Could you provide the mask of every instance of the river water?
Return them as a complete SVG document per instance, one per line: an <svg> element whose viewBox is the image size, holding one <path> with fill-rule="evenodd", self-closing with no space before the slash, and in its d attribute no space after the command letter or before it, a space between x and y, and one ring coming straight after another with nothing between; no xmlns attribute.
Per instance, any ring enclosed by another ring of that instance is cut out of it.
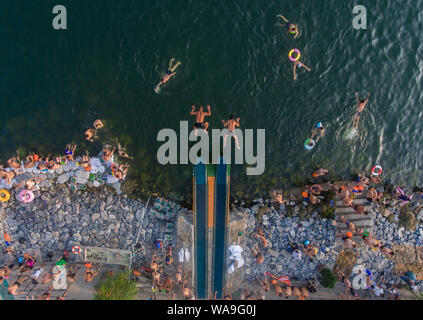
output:
<svg viewBox="0 0 423 320"><path fill-rule="evenodd" d="M159 177L156 189L165 192L176 191L186 198L192 194L192 165L162 166L156 160L158 130L165 128L179 129L179 120L193 120L189 113L192 105L212 105L213 116L208 119L211 128L221 128L220 120L232 113L241 118L241 128L266 129L266 172L260 177L246 177L244 166L232 166L232 192L253 193L303 182L317 165L330 169L332 178L346 178L358 170L369 170L376 164L383 166L383 175L399 183L421 184L419 169L422 162L422 76L423 66L421 45L423 2L418 0L388 1L384 0L360 1L367 9L367 30L355 30L352 26L354 1L340 0L302 1L244 0L120 0L60 1L67 9L68 29L59 31L52 29L52 9L57 1L3 0L0 4L0 34L3 45L0 51L0 89L1 127L0 146L3 161L19 149L20 154L36 151L44 154L62 152L65 145L71 141L78 143L80 152L87 149L94 155L103 143L116 137L135 157L128 177L137 180L139 192L151 189ZM96 143L89 145L83 141L83 133L97 117L105 120L107 129ZM172 57L182 62L175 77L157 95L153 90ZM364 96L371 91L370 102L363 113L357 133L350 130L356 109L354 91ZM318 120L326 126L326 134L313 151L305 152L303 145ZM286 56L292 47L301 50L301 59L312 71L299 70L297 81L292 80L292 65ZM279 12L299 25L300 37L294 40L276 25Z"/></svg>

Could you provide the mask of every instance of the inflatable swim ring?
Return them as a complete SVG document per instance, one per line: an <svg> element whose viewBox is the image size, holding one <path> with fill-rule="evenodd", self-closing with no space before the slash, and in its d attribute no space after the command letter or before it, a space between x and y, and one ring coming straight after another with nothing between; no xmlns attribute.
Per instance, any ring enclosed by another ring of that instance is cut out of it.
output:
<svg viewBox="0 0 423 320"><path fill-rule="evenodd" d="M288 54L290 60L293 62L295 62L299 60L301 56L301 54L299 50L295 48L293 49L289 52L289 56ZM296 58L293 58L292 55L295 52L297 54Z"/></svg>
<svg viewBox="0 0 423 320"><path fill-rule="evenodd" d="M313 139L310 139L306 140L304 144L304 148L307 150L312 150L315 146L316 144L314 140Z"/></svg>
<svg viewBox="0 0 423 320"><path fill-rule="evenodd" d="M377 165L373 167L371 171L372 175L377 176L379 176L382 172L382 167L378 165ZM375 171L378 170L377 172Z"/></svg>
<svg viewBox="0 0 423 320"><path fill-rule="evenodd" d="M81 247L77 246L73 246L72 248L72 252L75 254L80 254L82 252Z"/></svg>
<svg viewBox="0 0 423 320"><path fill-rule="evenodd" d="M9 200L10 198L10 194L7 190L3 189L0 189L0 200L1 202L5 202Z"/></svg>
<svg viewBox="0 0 423 320"><path fill-rule="evenodd" d="M23 190L19 193L18 198L19 200L24 203L29 203L33 201L34 199L34 195L32 191L28 190Z"/></svg>

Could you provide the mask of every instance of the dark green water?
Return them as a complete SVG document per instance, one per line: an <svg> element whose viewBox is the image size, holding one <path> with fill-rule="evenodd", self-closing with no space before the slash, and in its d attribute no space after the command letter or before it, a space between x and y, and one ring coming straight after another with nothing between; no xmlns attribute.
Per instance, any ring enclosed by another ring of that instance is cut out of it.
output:
<svg viewBox="0 0 423 320"><path fill-rule="evenodd" d="M368 30L355 30L352 26L354 1L340 0L300 1L244 0L180 0L60 1L68 10L68 30L58 32L52 28L52 8L58 1L3 0L0 4L0 35L3 43L0 58L1 155L4 160L19 148L21 152L38 151L44 154L62 152L65 145L71 141L78 143L80 152L87 149L94 155L102 142L116 135L129 152L136 155L129 176L138 180L138 190L151 187L162 172L157 188L163 192L178 191L186 197L192 194L192 166L161 167L156 161L157 133L162 128L179 128L179 120L193 120L188 114L192 104L212 105L213 116L209 120L211 128L221 127L220 120L233 113L241 118L242 128L266 128L266 172L261 177L246 177L244 167L238 166L232 169L232 190L253 193L259 190L265 191L277 186L288 186L309 177L314 166L323 166L330 169L334 178L345 178L358 169L369 169L375 164L383 165L385 175L398 182L421 183L419 168L422 163L421 109L423 64L421 43L423 2L417 0L397 1L360 1L368 9ZM348 137L355 110L355 90L364 96L368 91L372 92L371 100L362 117L357 137ZM83 133L96 118L104 119L108 130L99 142L89 145L83 141ZM312 152L304 152L303 143L318 120L327 125L327 134ZM172 57L182 61L175 78L157 95L153 90ZM289 50L295 47L301 49L303 62L313 70L309 74L300 69L297 82L292 81L291 65L287 58ZM298 23L301 34L300 39L290 39L281 28L275 26L279 12Z"/></svg>

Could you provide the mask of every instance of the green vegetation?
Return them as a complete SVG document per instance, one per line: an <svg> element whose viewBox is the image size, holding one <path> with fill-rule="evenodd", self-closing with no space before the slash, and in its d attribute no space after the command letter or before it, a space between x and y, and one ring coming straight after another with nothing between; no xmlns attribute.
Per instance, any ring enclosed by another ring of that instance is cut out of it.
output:
<svg viewBox="0 0 423 320"><path fill-rule="evenodd" d="M336 281L336 277L334 273L328 268L325 268L320 271L322 278L321 277L320 282L324 288L334 288Z"/></svg>
<svg viewBox="0 0 423 320"><path fill-rule="evenodd" d="M108 275L106 279L101 282L96 289L96 294L93 299L96 300L133 300L139 291L136 287L136 282L130 279L130 271L123 271L118 274L119 275L113 276Z"/></svg>
<svg viewBox="0 0 423 320"><path fill-rule="evenodd" d="M399 226L403 226L406 230L412 230L414 231L416 229L417 223L413 212L408 210L408 205L404 205L401 209L400 211L399 218L399 223L398 221Z"/></svg>

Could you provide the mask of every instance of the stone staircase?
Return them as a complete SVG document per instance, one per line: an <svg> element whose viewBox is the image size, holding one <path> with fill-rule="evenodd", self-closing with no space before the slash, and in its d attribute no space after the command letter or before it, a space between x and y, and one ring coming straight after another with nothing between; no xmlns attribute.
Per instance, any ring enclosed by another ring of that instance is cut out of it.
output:
<svg viewBox="0 0 423 320"><path fill-rule="evenodd" d="M337 195L335 199L336 208L335 211L336 227L335 248L343 249L343 242L342 237L349 231L345 223L341 222L341 216L344 216L346 220L352 222L355 226L357 231L362 228L373 234L373 220L371 214L365 215L366 214L361 215L357 214L352 207L346 206L338 195ZM361 195L356 197L353 202L354 204L363 205L368 212L372 206L366 198L367 189L365 189ZM363 241L362 242L361 236L354 236L353 240L357 243L358 246L361 246ZM338 186L345 185L351 182L339 182L333 183Z"/></svg>

